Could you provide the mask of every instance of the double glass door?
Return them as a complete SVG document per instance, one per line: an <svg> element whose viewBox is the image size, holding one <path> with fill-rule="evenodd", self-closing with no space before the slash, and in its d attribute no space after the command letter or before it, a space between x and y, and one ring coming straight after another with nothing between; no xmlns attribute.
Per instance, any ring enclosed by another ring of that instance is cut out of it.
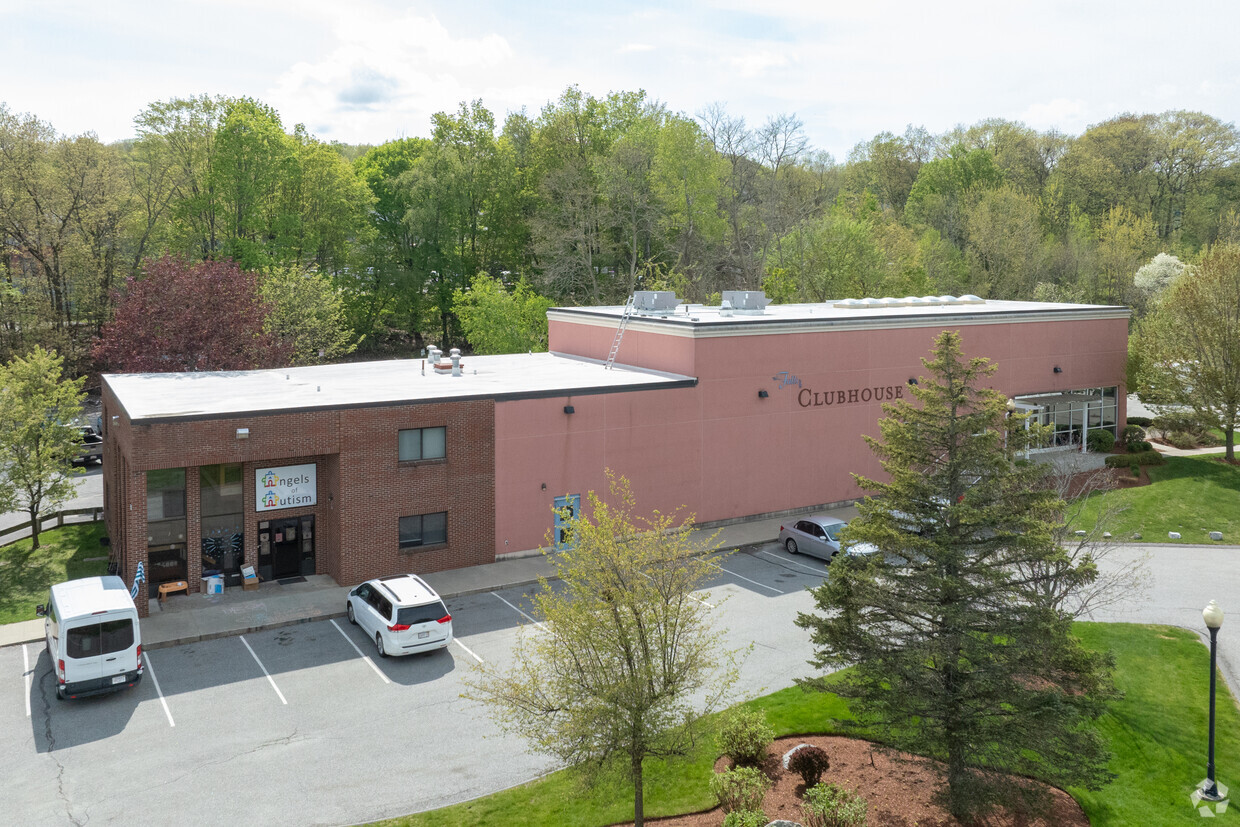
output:
<svg viewBox="0 0 1240 827"><path fill-rule="evenodd" d="M314 541L315 523L313 514L299 517L262 521L259 525L259 575L266 580L314 574L315 567Z"/></svg>

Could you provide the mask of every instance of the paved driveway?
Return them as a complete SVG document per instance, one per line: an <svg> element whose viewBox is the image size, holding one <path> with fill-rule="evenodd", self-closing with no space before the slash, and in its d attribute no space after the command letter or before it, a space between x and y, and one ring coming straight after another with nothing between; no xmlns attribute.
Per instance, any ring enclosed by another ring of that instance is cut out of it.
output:
<svg viewBox="0 0 1240 827"><path fill-rule="evenodd" d="M360 630L343 620L319 622L149 652L144 682L130 692L76 702L54 700L54 677L45 651L37 644L0 649L0 774L5 780L5 819L24 824L104 823L151 824L349 824L438 807L524 782L554 767L552 760L527 753L523 741L499 734L485 708L461 698L464 677L479 659L504 666L529 606L520 588L447 600L458 640L447 650L428 655L380 660ZM781 688L809 672L807 635L792 624L797 612L813 608L806 586L820 582L826 568L820 562L792 556L774 546L715 560L720 567L707 595L732 646L755 645L743 666L738 694L747 697Z"/></svg>

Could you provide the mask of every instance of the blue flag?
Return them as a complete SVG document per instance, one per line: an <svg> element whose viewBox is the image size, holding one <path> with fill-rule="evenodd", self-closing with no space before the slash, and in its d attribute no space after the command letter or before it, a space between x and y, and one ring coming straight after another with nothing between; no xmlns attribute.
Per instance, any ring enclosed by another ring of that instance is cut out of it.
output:
<svg viewBox="0 0 1240 827"><path fill-rule="evenodd" d="M132 599L137 599L140 583L145 580L144 561L139 561L132 588L130 593Z"/></svg>

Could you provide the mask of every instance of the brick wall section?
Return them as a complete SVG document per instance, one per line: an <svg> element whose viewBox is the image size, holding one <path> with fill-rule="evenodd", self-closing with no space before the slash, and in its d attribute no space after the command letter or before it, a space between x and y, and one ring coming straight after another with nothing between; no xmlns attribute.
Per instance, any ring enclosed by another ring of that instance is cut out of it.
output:
<svg viewBox="0 0 1240 827"><path fill-rule="evenodd" d="M242 463L245 563L257 566L259 521L315 514L316 571L346 585L391 573L423 573L490 562L495 559L495 447L494 402L489 400L300 412L149 424L132 423L105 380L103 392L105 454L104 499L107 527L126 583L132 584L138 561L146 559L146 470L165 468L186 468L188 574L191 590L199 591L201 571L199 465ZM255 508L255 470L262 467L316 463L316 506L257 512ZM442 511L448 513L448 543L416 550L399 550L398 517ZM446 427L446 459L418 462L397 461L397 433L400 429L438 426ZM249 439L237 440L237 428L249 428ZM146 616L146 601L138 600L140 614Z"/></svg>
<svg viewBox="0 0 1240 827"><path fill-rule="evenodd" d="M358 409L341 412L348 427L342 427L338 495L334 498L340 518L341 552L336 580L344 585L382 574L438 571L494 561L495 511L495 451L494 402L489 400L382 408ZM447 544L402 552L398 546L398 517L447 511ZM397 461L397 432L400 428L446 427L446 459L417 462Z"/></svg>

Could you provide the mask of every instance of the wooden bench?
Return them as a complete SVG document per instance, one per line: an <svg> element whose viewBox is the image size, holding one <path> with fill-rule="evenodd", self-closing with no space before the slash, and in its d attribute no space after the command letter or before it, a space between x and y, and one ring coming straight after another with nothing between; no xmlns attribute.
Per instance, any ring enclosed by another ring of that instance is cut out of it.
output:
<svg viewBox="0 0 1240 827"><path fill-rule="evenodd" d="M161 604L166 600L167 595L179 592L183 592L189 595L189 585L187 581L180 580L161 583L158 587L158 599Z"/></svg>

